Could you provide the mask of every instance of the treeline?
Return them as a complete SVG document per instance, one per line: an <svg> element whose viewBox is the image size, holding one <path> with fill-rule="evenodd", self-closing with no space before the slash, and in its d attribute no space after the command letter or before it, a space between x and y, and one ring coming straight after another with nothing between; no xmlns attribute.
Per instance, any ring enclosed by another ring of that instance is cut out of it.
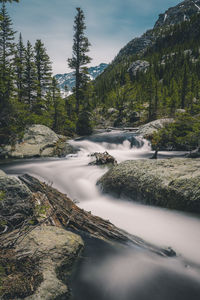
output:
<svg viewBox="0 0 200 300"><path fill-rule="evenodd" d="M123 57L119 60L113 62L109 67L95 82L95 90L97 95L96 104L105 108L112 107L117 108L119 112L118 119L116 123L118 126L124 118L128 124L135 121L144 122L149 121L166 116L174 116L178 109L183 109L192 115L200 113L200 22L200 16L196 15L191 20L169 28L169 27L159 30L158 38L155 44L148 48L146 52L139 55ZM131 63L137 60L143 60L148 61L150 65L146 72L138 72L135 74L128 72ZM134 121L131 115L129 119L125 116L131 111L136 112L138 117Z"/></svg>
<svg viewBox="0 0 200 300"><path fill-rule="evenodd" d="M18 138L22 135L26 125L35 123L47 125L58 133L69 135L74 132L74 123L68 114L69 109L65 100L61 97L57 82L53 76L51 62L44 45L42 41L38 39L33 46L29 40L24 46L22 35L20 34L17 42L15 42L16 33L13 28L12 21L7 12L4 0L0 13L0 102L0 143L6 143Z"/></svg>

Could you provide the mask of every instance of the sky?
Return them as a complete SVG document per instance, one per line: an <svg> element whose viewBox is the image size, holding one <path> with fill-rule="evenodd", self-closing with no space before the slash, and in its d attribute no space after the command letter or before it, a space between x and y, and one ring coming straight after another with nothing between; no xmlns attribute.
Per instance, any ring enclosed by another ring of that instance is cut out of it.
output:
<svg viewBox="0 0 200 300"><path fill-rule="evenodd" d="M73 33L73 25L76 12L76 7L81 7L85 13L86 34L91 44L89 55L93 58L89 66L95 66L101 63L110 63L118 53L120 49L135 37L139 36L147 30L153 27L157 19L159 14L163 12L170 7L178 4L182 0L20 0L20 3L7 4L9 14L12 19L14 29L18 32L17 35L21 32L25 44L29 39L33 45L37 39L42 39L52 62L53 70L54 74L61 73L65 73L70 71L66 60L72 56Z"/></svg>

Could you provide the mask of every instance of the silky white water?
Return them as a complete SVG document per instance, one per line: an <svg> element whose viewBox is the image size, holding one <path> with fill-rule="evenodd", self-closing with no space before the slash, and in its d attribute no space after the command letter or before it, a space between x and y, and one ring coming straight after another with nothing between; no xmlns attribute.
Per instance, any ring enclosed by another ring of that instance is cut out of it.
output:
<svg viewBox="0 0 200 300"><path fill-rule="evenodd" d="M107 168L87 165L94 159L89 155L94 152L102 152L107 151L116 158L119 163L125 160L139 159L144 158L148 159L152 154L150 146L147 142L138 137L136 139L136 146L134 146L130 138L115 142L109 141L109 137L112 133L103 134L99 140L87 140L71 141L71 144L79 148L79 152L74 155L70 155L64 159L49 160L43 161L29 161L22 163L13 163L5 168L6 172L14 174L29 173L51 184L62 192L65 193L82 208L110 221L119 227L134 235L138 236L151 243L163 247L172 247L179 257L168 262L163 260L163 258L155 258L142 253L123 253L118 256L102 262L97 268L93 266L89 271L84 272L83 279L86 283L97 281L102 283L107 291L107 299L133 299L125 295L129 292L127 291L134 286L132 280L129 288L127 286L127 277L124 285L121 277L126 276L128 272L134 282L139 282L150 276L152 278L158 274L163 270L164 274L169 271L180 276L185 275L184 280L194 280L195 286L199 292L195 292L191 299L200 299L200 274L192 268L187 268L181 263L184 259L200 266L200 219L191 215L159 208L141 205L137 203L116 199L102 194L96 185L97 180L107 171ZM163 152L161 157L180 155L180 153L174 153ZM112 275L108 285L110 272L113 268L117 270ZM141 295L141 299L157 299L147 297ZM160 290L160 300L165 299ZM112 296L108 296L110 288ZM114 132L114 138L119 133ZM179 300L179 296L174 298ZM86 274L90 274L88 278ZM140 298L133 298L139 300Z"/></svg>

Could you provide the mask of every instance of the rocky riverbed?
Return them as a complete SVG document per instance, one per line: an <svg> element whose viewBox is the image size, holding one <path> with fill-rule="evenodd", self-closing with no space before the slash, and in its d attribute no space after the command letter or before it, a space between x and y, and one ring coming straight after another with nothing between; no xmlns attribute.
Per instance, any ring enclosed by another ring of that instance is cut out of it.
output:
<svg viewBox="0 0 200 300"><path fill-rule="evenodd" d="M174 159L155 160L126 161L114 167L105 174L98 182L104 192L113 194L119 197L125 197L134 201L157 206L196 213L200 214L200 159L178 158L172 158Z"/></svg>
<svg viewBox="0 0 200 300"><path fill-rule="evenodd" d="M102 219L91 214L78 207L65 195L53 188L28 175L18 177L6 175L3 171L0 171L0 284L0 295L1 299L20 299L35 300L68 299L72 296L68 283L76 262L85 246L81 236L88 237L97 241L102 241L108 244L119 247L131 245L153 253L162 257L173 256L177 254L171 249L163 249L155 246L116 227L108 221Z"/></svg>

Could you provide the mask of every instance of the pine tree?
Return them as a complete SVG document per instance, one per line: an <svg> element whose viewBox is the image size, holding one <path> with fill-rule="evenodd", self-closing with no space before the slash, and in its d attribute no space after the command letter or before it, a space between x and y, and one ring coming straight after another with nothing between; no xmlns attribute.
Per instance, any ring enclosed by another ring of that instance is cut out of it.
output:
<svg viewBox="0 0 200 300"><path fill-rule="evenodd" d="M187 91L187 86L188 82L187 77L187 68L185 64L184 69L184 71L182 85L181 100L181 108L183 109L185 108L185 104Z"/></svg>
<svg viewBox="0 0 200 300"><path fill-rule="evenodd" d="M35 44L34 51L35 49L35 61L37 80L37 85L36 89L37 89L36 103L34 103L34 107L33 108L35 112L36 113L41 114L43 108L44 110L45 108L45 97L46 93L49 89L51 84L52 69L50 60L43 43L42 44L41 40L37 40Z"/></svg>
<svg viewBox="0 0 200 300"><path fill-rule="evenodd" d="M19 38L15 55L15 61L14 61L16 73L16 81L17 89L18 101L20 102L24 102L24 90L25 92L24 85L24 76L25 58L25 46L24 48L21 32Z"/></svg>
<svg viewBox="0 0 200 300"><path fill-rule="evenodd" d="M27 45L25 51L25 56L24 75L24 97L25 101L29 106L30 110L32 110L32 107L34 103L36 96L36 73L36 69L34 59L34 52L31 44L29 40L27 43Z"/></svg>
<svg viewBox="0 0 200 300"><path fill-rule="evenodd" d="M14 49L15 46L14 41L14 35L15 33L12 28L12 23L11 19L8 14L6 8L4 1L0 13L0 143L7 143L9 135L11 130L10 129L14 120L12 120L13 112L12 97L14 89L13 63Z"/></svg>
<svg viewBox="0 0 200 300"><path fill-rule="evenodd" d="M86 68L84 66L88 64L91 60L91 59L87 54L88 51L89 53L89 48L90 44L87 37L85 36L84 32L86 28L85 23L85 17L83 12L81 8L76 8L77 12L77 15L75 16L74 27L74 40L72 58L68 60L69 67L75 71L76 85L75 89L76 99L76 112L79 113L80 104L81 100L81 89L85 84L85 80L87 80L86 72Z"/></svg>
<svg viewBox="0 0 200 300"><path fill-rule="evenodd" d="M53 112L54 110L53 117L53 128L56 132L58 130L59 114L59 101L61 97L60 94L60 90L59 90L57 81L56 81L55 77L53 77L52 82L52 98Z"/></svg>
<svg viewBox="0 0 200 300"><path fill-rule="evenodd" d="M12 22L7 12L4 1L2 7L0 13L2 17L0 20L0 110L1 112L3 108L8 108L10 103L10 101L13 85L13 64L14 46L15 48L14 39L14 35L15 33L12 28Z"/></svg>
<svg viewBox="0 0 200 300"><path fill-rule="evenodd" d="M19 0L0 0L0 3L4 3L8 2L12 3L13 2L17 2L18 4Z"/></svg>

